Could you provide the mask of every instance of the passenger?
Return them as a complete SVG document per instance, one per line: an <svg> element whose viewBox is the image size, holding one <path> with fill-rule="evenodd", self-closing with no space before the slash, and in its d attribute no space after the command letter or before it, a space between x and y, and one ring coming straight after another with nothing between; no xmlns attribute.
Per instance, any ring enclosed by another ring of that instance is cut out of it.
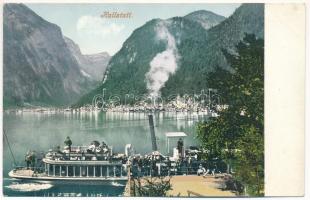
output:
<svg viewBox="0 0 310 200"><path fill-rule="evenodd" d="M215 169L216 168L212 169L211 174L212 172L212 176L215 176Z"/></svg>
<svg viewBox="0 0 310 200"><path fill-rule="evenodd" d="M91 142L92 145L96 145L94 146L96 147L100 146L100 143L99 142L95 140L96 141Z"/></svg>
<svg viewBox="0 0 310 200"><path fill-rule="evenodd" d="M38 155L36 161L37 159L36 164L37 162L37 167L40 169L42 169L44 166L43 160L44 156L44 152L41 151Z"/></svg>
<svg viewBox="0 0 310 200"><path fill-rule="evenodd" d="M95 153L99 153L103 151L102 150L100 147L96 147L95 149Z"/></svg>
<svg viewBox="0 0 310 200"><path fill-rule="evenodd" d="M190 164L191 166L191 162L192 158L190 157L188 157L187 161L189 166Z"/></svg>
<svg viewBox="0 0 310 200"><path fill-rule="evenodd" d="M96 148L94 144L91 144L88 148L87 150L90 152L94 153L95 152L95 148Z"/></svg>
<svg viewBox="0 0 310 200"><path fill-rule="evenodd" d="M99 147L103 153L108 153L109 149L108 151L108 147L104 141L102 141L102 143Z"/></svg>
<svg viewBox="0 0 310 200"><path fill-rule="evenodd" d="M69 147L69 154L71 152L71 148L72 142L69 136L67 136L65 141L64 142L65 145Z"/></svg>
<svg viewBox="0 0 310 200"><path fill-rule="evenodd" d="M183 148L184 144L182 138L179 138L178 143L177 141L177 146L178 152L181 158L182 156L183 158Z"/></svg>
<svg viewBox="0 0 310 200"><path fill-rule="evenodd" d="M57 146L56 149L57 153L58 153L62 154L60 146Z"/></svg>
<svg viewBox="0 0 310 200"><path fill-rule="evenodd" d="M35 153L35 151L32 151L31 154L31 166L34 170L36 158Z"/></svg>
<svg viewBox="0 0 310 200"><path fill-rule="evenodd" d="M209 174L210 170L208 168L205 173L203 175L204 178Z"/></svg>
<svg viewBox="0 0 310 200"><path fill-rule="evenodd" d="M31 164L32 159L30 150L29 150L26 155L25 158L27 169L29 169L29 167Z"/></svg>
<svg viewBox="0 0 310 200"><path fill-rule="evenodd" d="M139 168L140 172L143 166L143 163L141 158L139 157L137 162L138 166L138 170Z"/></svg>
<svg viewBox="0 0 310 200"><path fill-rule="evenodd" d="M197 173L198 176L202 175L206 173L206 170L202 165L201 163L199 166L199 170L198 168Z"/></svg>
<svg viewBox="0 0 310 200"><path fill-rule="evenodd" d="M101 145L99 145L103 148L106 148L107 146L105 142L103 140Z"/></svg>
<svg viewBox="0 0 310 200"><path fill-rule="evenodd" d="M212 172L211 172L213 176L215 176L215 172L218 171L217 168L217 164L215 162L213 166Z"/></svg>

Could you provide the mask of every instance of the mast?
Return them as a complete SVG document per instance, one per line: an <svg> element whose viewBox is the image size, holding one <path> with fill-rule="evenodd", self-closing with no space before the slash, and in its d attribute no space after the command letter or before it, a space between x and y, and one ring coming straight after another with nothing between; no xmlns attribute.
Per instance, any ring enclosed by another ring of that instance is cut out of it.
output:
<svg viewBox="0 0 310 200"><path fill-rule="evenodd" d="M154 127L153 116L154 115L150 114L148 115L149 121L150 131L151 135L152 145L152 149L153 151L157 151L157 147L155 133Z"/></svg>
<svg viewBox="0 0 310 200"><path fill-rule="evenodd" d="M9 142L8 138L4 129L3 128L3 132L7 142L9 149L13 159L14 165L17 166L15 158L13 152L11 148L11 146Z"/></svg>

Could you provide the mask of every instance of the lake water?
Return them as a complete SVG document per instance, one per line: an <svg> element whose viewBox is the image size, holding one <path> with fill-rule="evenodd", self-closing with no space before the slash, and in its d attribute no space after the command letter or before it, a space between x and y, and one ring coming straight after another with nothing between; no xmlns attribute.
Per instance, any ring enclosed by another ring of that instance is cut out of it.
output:
<svg viewBox="0 0 310 200"><path fill-rule="evenodd" d="M4 113L3 120L3 125L13 150L13 153L18 165L25 165L24 160L25 153L29 150L33 150L37 152L45 151L59 145L63 148L63 142L66 136L70 136L74 146L88 145L92 140L104 141L109 145L113 146L113 152L124 153L124 146L129 143L132 144L136 152L142 154L151 152L151 139L147 113L125 113L107 112L75 113L67 112L54 114L25 112L20 114L12 113ZM3 187L4 195L11 196L119 196L123 194L124 189L124 185L106 186L93 186L81 185L77 187L65 186L34 184L29 183L25 184L9 178L7 174L13 168L13 160L8 147L6 140L2 140L4 149L3 154L3 174L4 178L3 183ZM202 113L176 113L162 112L154 114L155 132L159 151L165 154L167 153L165 132L171 132L180 131L184 132L189 136L185 138L185 147L191 145L196 145L195 132L196 123L202 120L206 120L207 116ZM174 141L170 145L175 146Z"/></svg>

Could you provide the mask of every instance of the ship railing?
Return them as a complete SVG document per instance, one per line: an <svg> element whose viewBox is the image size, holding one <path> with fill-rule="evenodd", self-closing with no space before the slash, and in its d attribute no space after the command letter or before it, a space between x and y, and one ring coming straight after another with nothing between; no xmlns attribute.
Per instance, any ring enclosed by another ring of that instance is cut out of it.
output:
<svg viewBox="0 0 310 200"><path fill-rule="evenodd" d="M71 152L74 153L72 152L77 152L78 150L82 152L83 151L85 152L90 149L88 148L91 146L71 146ZM105 147L109 150L112 150L112 146L107 146Z"/></svg>
<svg viewBox="0 0 310 200"><path fill-rule="evenodd" d="M153 176L165 176L184 175L192 175L197 174L198 167L186 166L162 166L161 169L153 167L153 169L151 165L145 165L141 167L139 167L135 165L134 164L131 168L132 173L133 177Z"/></svg>
<svg viewBox="0 0 310 200"><path fill-rule="evenodd" d="M60 151L56 152L57 151L50 152L46 155L50 154L49 155L48 157L56 158L60 158L66 160L71 160L71 158L82 157L88 157L86 158L92 157L99 158L106 157L105 161L106 160L108 160L111 156L112 158L112 146L107 146L107 150L104 152L95 152L90 150L89 147L90 146L71 146L71 150L69 153L69 150L65 150L61 152Z"/></svg>
<svg viewBox="0 0 310 200"><path fill-rule="evenodd" d="M19 166L14 166L14 169L20 169L18 170L23 169L31 169L31 170L35 168L36 168L38 167L33 167Z"/></svg>
<svg viewBox="0 0 310 200"><path fill-rule="evenodd" d="M14 166L14 171L19 170L30 170L36 172L44 172L45 168L43 167L39 167L35 166L33 167L29 166L31 167L23 166Z"/></svg>

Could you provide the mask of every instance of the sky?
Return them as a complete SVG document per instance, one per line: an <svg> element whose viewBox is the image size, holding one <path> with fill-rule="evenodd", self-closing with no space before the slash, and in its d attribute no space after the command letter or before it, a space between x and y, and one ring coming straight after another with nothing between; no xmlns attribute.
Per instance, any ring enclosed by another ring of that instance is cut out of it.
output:
<svg viewBox="0 0 310 200"><path fill-rule="evenodd" d="M78 44L83 54L90 54L99 53L105 51L112 55L116 53L121 48L123 43L132 33L135 29L141 26L151 19L157 18L166 19L177 16L183 16L198 10L208 10L220 15L227 17L231 15L240 4L46 4L31 4L25 4L37 14L49 22L57 24L61 29L63 34L71 39ZM100 17L102 13L107 12L132 12L132 18L115 19L105 18Z"/></svg>

